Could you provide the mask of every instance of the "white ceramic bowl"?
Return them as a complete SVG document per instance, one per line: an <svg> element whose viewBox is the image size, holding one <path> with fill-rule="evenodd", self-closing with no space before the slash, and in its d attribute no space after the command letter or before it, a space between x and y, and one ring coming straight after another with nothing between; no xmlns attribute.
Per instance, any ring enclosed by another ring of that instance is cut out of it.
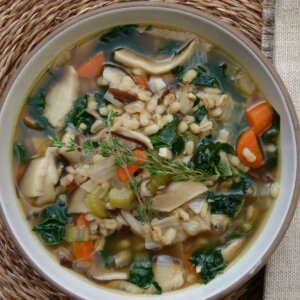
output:
<svg viewBox="0 0 300 300"><path fill-rule="evenodd" d="M5 95L5 100L0 117L0 130L2 143L0 149L0 192L2 216L12 236L24 255L41 274L62 290L75 297L85 299L98 299L107 300L141 298L143 297L118 293L94 284L63 267L46 251L43 244L33 235L16 196L12 173L12 141L14 128L19 111L34 81L46 68L48 63L63 50L83 38L104 29L117 25L132 23L146 23L171 25L200 34L219 45L239 62L246 67L259 84L263 92L281 116L281 130L280 143L282 151L281 176L281 191L263 228L256 237L254 242L244 254L222 274L205 286L197 285L188 288L154 297L162 299L212 299L224 296L245 282L261 268L279 243L287 229L298 201L299 189L295 182L299 179L299 126L293 106L288 94L277 74L270 63L263 56L255 46L246 39L237 31L209 15L181 6L162 4L140 3L120 5L98 10L61 27L41 44L21 66L7 88Z"/></svg>

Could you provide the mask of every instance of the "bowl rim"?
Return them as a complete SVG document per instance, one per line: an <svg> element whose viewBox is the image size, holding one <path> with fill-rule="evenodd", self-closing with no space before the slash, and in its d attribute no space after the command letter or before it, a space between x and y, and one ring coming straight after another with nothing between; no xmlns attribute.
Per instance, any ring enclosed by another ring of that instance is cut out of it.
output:
<svg viewBox="0 0 300 300"><path fill-rule="evenodd" d="M136 0L129 2L112 4L104 7L93 9L92 11L76 17L59 26L32 49L28 55L15 70L12 76L5 87L0 105L0 112L8 94L19 73L24 67L33 57L38 52L40 48L44 46L57 34L63 31L67 28L84 19L110 11L115 11L119 9L139 7L150 7L170 9L190 13L213 22L222 27L227 31L237 37L245 46L251 50L258 59L269 72L277 85L285 100L292 123L294 132L296 151L298 153L300 148L300 126L293 102L283 82L272 63L250 39L245 36L242 32L213 15L209 13L196 8L176 3L155 2L141 1ZM300 192L300 185L295 185L290 205L285 219L280 230L268 249L262 257L255 270L251 275L252 278L266 263L268 259L273 253L279 245L283 238L293 218L298 203ZM8 221L4 213L1 201L0 203L0 216L7 231L10 237L21 254L45 280L49 282L59 290L72 297L78 298L78 296L69 290L50 278L44 270L38 267L31 258L25 251L20 243L15 236L13 231L8 225ZM233 284L212 297L217 299L224 297L236 290L250 279L246 274ZM297 156L296 175L295 182L300 182L300 159L298 154Z"/></svg>

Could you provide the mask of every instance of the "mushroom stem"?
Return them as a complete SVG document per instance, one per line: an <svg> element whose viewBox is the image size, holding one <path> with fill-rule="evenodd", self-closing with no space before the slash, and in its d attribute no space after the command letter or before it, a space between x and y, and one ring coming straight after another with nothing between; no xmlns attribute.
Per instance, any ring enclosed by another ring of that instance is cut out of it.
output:
<svg viewBox="0 0 300 300"><path fill-rule="evenodd" d="M128 67L136 68L141 69L151 74L156 75L164 74L169 72L176 67L185 63L193 54L198 43L198 39L194 39L187 43L187 44L178 54L173 56L170 60L159 61L151 60L132 51L128 49L123 48L115 51L114 54L114 59L118 62Z"/></svg>

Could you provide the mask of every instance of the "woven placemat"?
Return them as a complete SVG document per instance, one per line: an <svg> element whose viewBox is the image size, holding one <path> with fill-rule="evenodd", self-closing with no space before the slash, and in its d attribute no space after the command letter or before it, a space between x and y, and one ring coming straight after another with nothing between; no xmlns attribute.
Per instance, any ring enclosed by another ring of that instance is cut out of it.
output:
<svg viewBox="0 0 300 300"><path fill-rule="evenodd" d="M36 45L62 24L76 17L97 8L123 2L133 2L131 1L114 0L108 1L96 0L0 0L0 98L8 82L18 66L28 55ZM37 299L41 300L58 299L70 299L65 295L57 290L36 273L15 247L0 219L0 299ZM179 3L193 7L210 13L239 29L260 48L261 44L263 22L263 0L184 0L180 1L170 0L163 2ZM246 299L257 300L262 299L263 292L264 270L262 270L252 280L226 299ZM271 39L272 41L271 30L267 29L263 32L269 37L269 41L264 46L270 58L272 54ZM265 18L268 29L272 24L270 16L266 14Z"/></svg>

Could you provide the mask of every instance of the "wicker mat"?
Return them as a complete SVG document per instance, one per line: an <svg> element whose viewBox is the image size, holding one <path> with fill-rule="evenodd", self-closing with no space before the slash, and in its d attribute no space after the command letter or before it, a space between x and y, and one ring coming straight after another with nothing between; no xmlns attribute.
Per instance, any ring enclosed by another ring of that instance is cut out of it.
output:
<svg viewBox="0 0 300 300"><path fill-rule="evenodd" d="M10 78L18 66L28 55L34 47L60 25L76 17L94 9L112 4L130 1L114 0L108 1L96 0L0 0L0 98ZM58 291L35 272L25 259L21 257L18 251L11 241L0 220L0 287L0 299L37 299L41 300L58 299L69 299L67 296ZM261 47L262 34L264 34L263 48L268 56L272 56L272 30L268 29L272 26L272 8L269 4L274 1L265 0L267 9L263 14L263 0L185 0L179 1L171 0L166 2L179 3L207 11L239 29L258 46ZM246 299L257 300L262 299L264 276L264 269L244 286L226 299ZM263 20L267 26L263 32Z"/></svg>

